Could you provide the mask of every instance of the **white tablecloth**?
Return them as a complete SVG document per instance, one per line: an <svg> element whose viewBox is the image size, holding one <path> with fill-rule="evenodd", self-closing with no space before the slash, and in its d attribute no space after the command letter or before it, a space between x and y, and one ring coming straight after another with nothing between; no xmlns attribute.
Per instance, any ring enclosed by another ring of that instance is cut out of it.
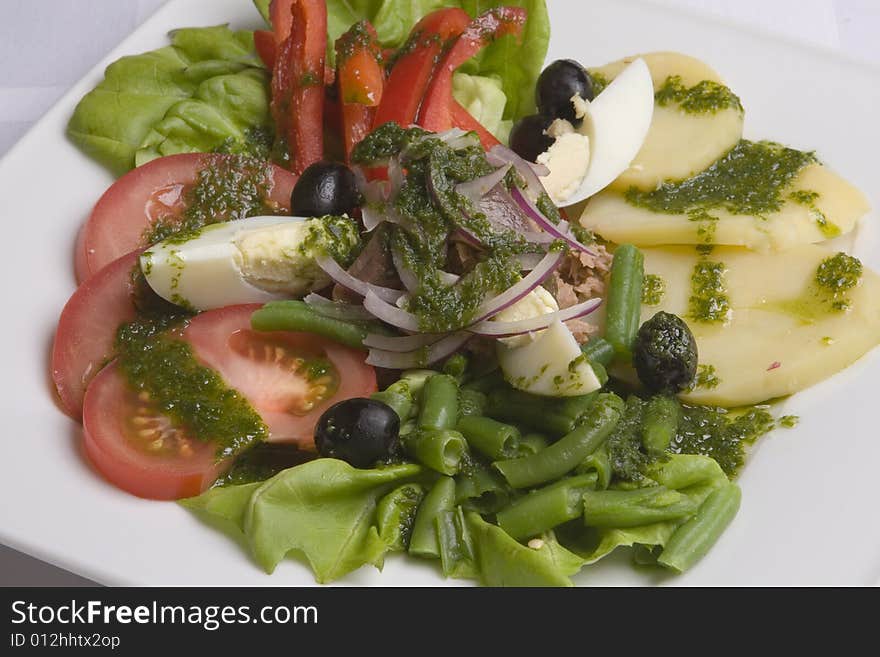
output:
<svg viewBox="0 0 880 657"><path fill-rule="evenodd" d="M0 114L0 157L4 154L55 101L59 96L166 0L0 0ZM724 17L733 21L793 39L839 49L848 54L880 63L880 0L654 0L661 3ZM75 585L89 582L0 546L0 585ZM552 2L586 2L590 0L548 0Z"/></svg>

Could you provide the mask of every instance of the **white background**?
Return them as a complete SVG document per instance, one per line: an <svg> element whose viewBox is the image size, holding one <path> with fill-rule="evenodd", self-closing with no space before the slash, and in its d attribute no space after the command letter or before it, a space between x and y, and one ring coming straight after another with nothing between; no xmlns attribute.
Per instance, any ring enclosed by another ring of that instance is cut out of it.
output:
<svg viewBox="0 0 880 657"><path fill-rule="evenodd" d="M0 115L0 157L4 154L55 101L70 86L165 1L162 0L0 0ZM880 0L654 0L658 3L723 17L733 22L792 39L842 51L850 55L880 63ZM0 585L68 585L89 584L85 580L0 546ZM589 21L589 0L548 0L552 2L576 2L584 7L584 20ZM23 467L39 468L39 464L19 464ZM13 217L3 217L3 221L15 221Z"/></svg>

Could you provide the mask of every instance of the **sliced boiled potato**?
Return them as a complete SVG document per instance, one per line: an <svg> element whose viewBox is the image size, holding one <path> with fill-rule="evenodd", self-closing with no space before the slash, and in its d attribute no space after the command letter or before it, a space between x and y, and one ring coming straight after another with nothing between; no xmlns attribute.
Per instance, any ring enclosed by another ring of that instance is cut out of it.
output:
<svg viewBox="0 0 880 657"><path fill-rule="evenodd" d="M705 169L736 145L742 136L744 115L739 108L725 108L713 113L698 114L685 112L675 102L664 106L657 103L655 107L651 126L640 151L627 170L612 183L611 188L623 191L633 186L649 191L666 180L684 180ZM718 74L703 62L687 55L671 52L660 52L629 57L592 70L611 81L630 63L642 56L649 67L656 91L662 87L670 76L680 76L682 84L690 88L704 81L724 84Z"/></svg>
<svg viewBox="0 0 880 657"><path fill-rule="evenodd" d="M797 392L827 378L850 365L880 343L880 276L865 269L858 286L845 294L852 307L847 311L833 311L828 302L817 296L814 280L818 266L835 252L819 246L803 245L778 254L761 254L734 247L717 248L707 257L710 261L723 263L726 269L724 278L731 309L728 322L721 324L708 324L695 321L688 316L694 268L700 258L693 247L645 248L645 272L662 277L666 291L659 305L643 306L641 320L645 321L661 310L677 314L687 321L697 340L701 367L713 367L717 383L714 387L703 385L682 396L688 402L733 407L757 403Z"/></svg>
<svg viewBox="0 0 880 657"><path fill-rule="evenodd" d="M718 221L695 221L685 214L665 214L629 204L621 194L607 191L591 198L580 219L583 226L616 243L630 243L640 246L650 246L670 244L699 244L709 242L714 244L740 246L762 251L787 249L797 245L815 243L852 231L858 221L870 208L867 198L856 188L839 176L820 164L812 164L805 167L781 194L786 200L780 210L760 217L749 215L735 215L726 210L713 208L709 211ZM805 205L790 199L789 195L798 189L818 193L814 203Z"/></svg>

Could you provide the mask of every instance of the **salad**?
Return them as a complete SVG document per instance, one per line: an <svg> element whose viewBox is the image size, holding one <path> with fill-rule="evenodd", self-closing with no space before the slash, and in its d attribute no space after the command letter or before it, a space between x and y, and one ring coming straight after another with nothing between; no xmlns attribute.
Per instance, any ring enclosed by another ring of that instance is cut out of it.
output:
<svg viewBox="0 0 880 657"><path fill-rule="evenodd" d="M681 573L694 566L712 547L739 511L741 492L736 480L755 440L799 418L778 415L772 403L821 381L857 361L880 342L880 278L841 248L869 208L864 196L811 152L742 137L746 105L709 65L679 52L646 53L599 66L566 59L544 64L551 29L544 0L475 3L467 1L254 0L267 25L253 33L222 26L176 29L165 47L111 63L102 82L82 99L68 124L69 139L119 177L99 199L77 238L75 264L79 286L61 312L52 353L52 376L64 412L83 424L83 446L97 473L124 492L155 500L173 500L235 536L268 574L286 557L304 561L322 584L397 553L435 562L441 575L496 586L565 586L576 573L619 549L629 549L636 564Z"/></svg>

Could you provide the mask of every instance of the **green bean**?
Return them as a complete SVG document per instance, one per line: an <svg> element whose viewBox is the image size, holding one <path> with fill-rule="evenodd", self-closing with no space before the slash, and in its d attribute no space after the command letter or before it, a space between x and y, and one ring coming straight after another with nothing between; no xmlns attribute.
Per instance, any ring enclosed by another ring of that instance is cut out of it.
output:
<svg viewBox="0 0 880 657"><path fill-rule="evenodd" d="M511 497L511 491L504 480L495 472L490 470L477 461L472 461L455 477L456 485L456 504L465 506L481 513L492 513L508 505Z"/></svg>
<svg viewBox="0 0 880 657"><path fill-rule="evenodd" d="M548 439L542 434L532 432L521 437L519 447L519 452L521 456L536 454L546 448L549 444Z"/></svg>
<svg viewBox="0 0 880 657"><path fill-rule="evenodd" d="M698 509L698 503L682 493L659 486L627 490L586 491L583 495L585 524L592 527L629 528L653 523L679 519L692 514Z"/></svg>
<svg viewBox="0 0 880 657"><path fill-rule="evenodd" d="M711 493L699 508L695 516L675 530L658 559L658 563L679 573L686 571L703 557L716 542L735 516L739 508L741 500L741 491L736 484L729 483Z"/></svg>
<svg viewBox="0 0 880 657"><path fill-rule="evenodd" d="M435 518L435 530L437 535L442 572L444 577L463 578L472 578L477 576L476 565L476 555L470 532L461 507L457 507L454 511L444 511Z"/></svg>
<svg viewBox="0 0 880 657"><path fill-rule="evenodd" d="M460 416L464 417L475 416L484 416L485 410L487 403L487 396L483 393L477 390L462 388L459 395Z"/></svg>
<svg viewBox="0 0 880 657"><path fill-rule="evenodd" d="M426 380L421 396L421 408L419 416L419 426L423 429L454 429L459 419L458 385L454 378L447 375L436 374Z"/></svg>
<svg viewBox="0 0 880 657"><path fill-rule="evenodd" d="M516 427L502 423L487 417L470 416L461 418L456 428L465 438L469 446L492 460L500 460L514 457L517 453L521 435Z"/></svg>
<svg viewBox="0 0 880 657"><path fill-rule="evenodd" d="M583 492L594 487L597 479L595 473L565 479L550 486L532 492L520 498L510 506L496 513L499 526L515 539L520 540L532 537L578 517L583 513Z"/></svg>
<svg viewBox="0 0 880 657"><path fill-rule="evenodd" d="M416 483L409 483L398 487L383 497L377 505L377 525L380 537L390 550L406 550L409 542L417 510L425 495L424 487Z"/></svg>
<svg viewBox="0 0 880 657"><path fill-rule="evenodd" d="M500 368L477 378L464 385L463 388L469 390L473 390L487 394L498 388L506 386L506 382Z"/></svg>
<svg viewBox="0 0 880 657"><path fill-rule="evenodd" d="M681 406L676 398L664 396L655 396L649 400L645 409L643 425L642 443L649 454L662 454L670 445L676 434L681 414Z"/></svg>
<svg viewBox="0 0 880 657"><path fill-rule="evenodd" d="M601 337L593 337L586 343L581 346L581 351L591 363L597 363L606 368L613 362L615 352L613 345L605 339Z"/></svg>
<svg viewBox="0 0 880 657"><path fill-rule="evenodd" d="M303 301L283 301L267 305L253 313L251 317L251 327L258 331L290 331L314 333L354 348L363 348L363 341L370 332L365 324L353 323L331 318L318 314Z"/></svg>
<svg viewBox="0 0 880 657"><path fill-rule="evenodd" d="M613 345L617 360L624 362L631 361L632 346L640 325L641 302L644 272L644 260L642 252L631 244L622 244L615 251L611 269L607 298L606 339Z"/></svg>
<svg viewBox="0 0 880 657"><path fill-rule="evenodd" d="M612 478L613 470L607 446L603 445L592 454L587 457L575 471L579 474L585 474L593 471L597 477L596 489L600 490L604 490L608 488Z"/></svg>
<svg viewBox="0 0 880 657"><path fill-rule="evenodd" d="M371 399L384 403L393 409L400 418L402 423L410 419L414 410L415 400L407 380L400 380L390 386L384 391L378 392L371 395Z"/></svg>
<svg viewBox="0 0 880 657"><path fill-rule="evenodd" d="M450 477L441 477L428 492L419 506L415 518L408 550L411 555L429 558L439 558L440 554L435 520L441 513L453 510L455 503L455 481Z"/></svg>
<svg viewBox="0 0 880 657"><path fill-rule="evenodd" d="M538 431L544 431L556 437L566 435L572 431L580 418L592 407L597 397L597 393L564 399L542 397L511 389L498 389L489 394L486 409L486 415L511 424L522 425Z"/></svg>
<svg viewBox="0 0 880 657"><path fill-rule="evenodd" d="M437 374L435 370L417 369L419 370L409 370L402 372L401 381L405 381L414 397L418 398L421 394L428 379Z"/></svg>
<svg viewBox="0 0 880 657"><path fill-rule="evenodd" d="M443 373L453 377L456 381L461 382L465 377L469 364L468 357L464 354L459 352L447 359L443 365L442 369Z"/></svg>
<svg viewBox="0 0 880 657"><path fill-rule="evenodd" d="M499 462L493 464L502 474L511 486L518 488L532 487L558 478L573 470L583 462L585 458L601 446L619 421L624 408L624 402L614 394L603 394L598 397L594 405L583 417L579 426L558 441L537 454Z"/></svg>
<svg viewBox="0 0 880 657"><path fill-rule="evenodd" d="M419 429L410 434L402 436L402 443L405 451L418 462L435 471L445 475L452 476L460 471L462 463L467 452L467 443L460 432L452 430L427 430Z"/></svg>

